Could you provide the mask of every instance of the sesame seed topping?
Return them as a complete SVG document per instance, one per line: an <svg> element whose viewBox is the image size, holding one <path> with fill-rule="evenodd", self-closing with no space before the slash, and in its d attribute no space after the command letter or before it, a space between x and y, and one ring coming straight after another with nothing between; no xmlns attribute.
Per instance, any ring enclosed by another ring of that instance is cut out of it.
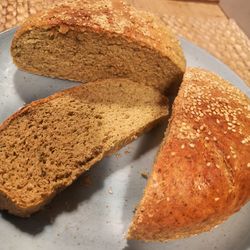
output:
<svg viewBox="0 0 250 250"><path fill-rule="evenodd" d="M250 163L247 163L247 168L250 168Z"/></svg>
<svg viewBox="0 0 250 250"><path fill-rule="evenodd" d="M214 135L213 140L216 141L217 141L217 139Z"/></svg>
<svg viewBox="0 0 250 250"><path fill-rule="evenodd" d="M185 147L185 145L183 143L181 146L181 149L184 149Z"/></svg>
<svg viewBox="0 0 250 250"><path fill-rule="evenodd" d="M209 167L211 166L211 162L207 162L209 163L205 164Z"/></svg>
<svg viewBox="0 0 250 250"><path fill-rule="evenodd" d="M209 141L209 137L205 137L205 140L208 141Z"/></svg>
<svg viewBox="0 0 250 250"><path fill-rule="evenodd" d="M188 145L192 148L196 147L195 146L195 144L191 143Z"/></svg>
<svg viewBox="0 0 250 250"><path fill-rule="evenodd" d="M226 155L228 156L225 158L230 159L230 155Z"/></svg>
<svg viewBox="0 0 250 250"><path fill-rule="evenodd" d="M171 156L175 156L176 154L176 152L171 152Z"/></svg>
<svg viewBox="0 0 250 250"><path fill-rule="evenodd" d="M217 201L221 198L217 197L213 200Z"/></svg>

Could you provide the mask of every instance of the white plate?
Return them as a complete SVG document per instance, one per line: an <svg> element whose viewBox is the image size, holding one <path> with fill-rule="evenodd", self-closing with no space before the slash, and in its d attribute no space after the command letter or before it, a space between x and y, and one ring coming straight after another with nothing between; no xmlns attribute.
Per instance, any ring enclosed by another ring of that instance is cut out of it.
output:
<svg viewBox="0 0 250 250"><path fill-rule="evenodd" d="M142 196L146 180L141 177L141 172L150 172L158 146L162 138L165 125L162 125L121 150L118 155L107 157L89 171L89 175L93 182L88 188L83 183L83 178L81 178L54 199L47 208L27 219L22 219L0 212L0 249L35 250L39 249L54 250L71 250L82 249L100 250L104 249L109 250L140 250L144 249L153 250L182 250L186 249L199 250L217 249L222 250L233 250L237 249L244 250L250 249L250 204L246 206L222 225L210 232L182 240L173 241L169 243L146 243L134 241L127 241L124 237L133 215L133 209ZM58 90L77 85L76 83L37 76L19 71L13 64L10 56L9 49L14 30L10 30L0 34L0 123L24 104L36 99L47 96ZM180 40L189 66L199 66L214 71L237 86L249 96L250 91L243 81L226 66L204 51L184 39Z"/></svg>

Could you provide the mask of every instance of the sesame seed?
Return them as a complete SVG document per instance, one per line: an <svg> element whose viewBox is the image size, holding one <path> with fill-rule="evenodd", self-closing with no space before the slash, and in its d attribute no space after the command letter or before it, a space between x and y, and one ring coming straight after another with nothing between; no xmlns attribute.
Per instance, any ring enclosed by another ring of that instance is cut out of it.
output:
<svg viewBox="0 0 250 250"><path fill-rule="evenodd" d="M216 119L216 123L219 124L220 124L220 123L219 119Z"/></svg>
<svg viewBox="0 0 250 250"><path fill-rule="evenodd" d="M230 155L226 155L228 156L225 158L230 159Z"/></svg>
<svg viewBox="0 0 250 250"><path fill-rule="evenodd" d="M192 148L196 147L195 146L195 144L191 143L188 145Z"/></svg>
<svg viewBox="0 0 250 250"><path fill-rule="evenodd" d="M250 168L250 163L247 163L247 168Z"/></svg>
<svg viewBox="0 0 250 250"><path fill-rule="evenodd" d="M181 146L181 149L184 149L185 147L185 145L183 143Z"/></svg>
<svg viewBox="0 0 250 250"><path fill-rule="evenodd" d="M211 162L208 162L206 165L209 167L210 165L211 167Z"/></svg>
<svg viewBox="0 0 250 250"><path fill-rule="evenodd" d="M217 197L213 200L217 201L221 198Z"/></svg>
<svg viewBox="0 0 250 250"><path fill-rule="evenodd" d="M176 155L176 152L171 152L171 156L172 156Z"/></svg>
<svg viewBox="0 0 250 250"><path fill-rule="evenodd" d="M209 141L209 137L205 137L205 140L208 141Z"/></svg>
<svg viewBox="0 0 250 250"><path fill-rule="evenodd" d="M216 141L217 141L217 139L214 135L213 140Z"/></svg>
<svg viewBox="0 0 250 250"><path fill-rule="evenodd" d="M205 128L204 125L201 125L200 128L201 131Z"/></svg>

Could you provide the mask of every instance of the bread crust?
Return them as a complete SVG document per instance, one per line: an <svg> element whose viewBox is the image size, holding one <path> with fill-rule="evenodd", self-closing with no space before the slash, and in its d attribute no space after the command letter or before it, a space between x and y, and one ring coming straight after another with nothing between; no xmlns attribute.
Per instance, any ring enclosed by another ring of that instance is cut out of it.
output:
<svg viewBox="0 0 250 250"><path fill-rule="evenodd" d="M156 51L163 56L170 59L183 74L185 70L185 59L179 42L165 24L160 19L149 13L143 11L137 10L123 1L117 0L98 0L93 3L93 1L85 0L78 0L74 1L70 0L66 0L54 5L51 9L41 11L41 12L27 19L16 33L15 33L11 48L15 48L18 40L23 34L34 29L41 29L48 30L55 28L62 33L67 33L70 29L78 32L91 31L97 33L104 33L110 36L122 36L126 39L128 43L134 42L144 47L150 48Z"/></svg>
<svg viewBox="0 0 250 250"><path fill-rule="evenodd" d="M135 129L131 128L131 133L127 137L122 140L117 140L115 144L107 149L103 150L96 156L85 164L83 168L76 172L73 178L68 178L64 184L50 190L45 194L41 197L38 198L33 202L29 204L21 201L18 196L15 196L11 190L7 191L4 187L0 186L0 210L8 210L9 213L22 217L29 217L33 213L41 209L45 205L51 201L56 194L64 189L68 186L84 172L86 171L93 165L99 161L104 157L109 155L118 150L122 147L128 144L134 140L143 133L148 131L158 123L166 118L168 111L165 109L167 102L167 98L161 95L155 90L151 87L146 86L142 86L138 84L141 87L145 88L145 93L152 90L158 95L160 103L158 104L165 108L163 108L162 113L150 122L146 123L145 121L145 126L140 127L139 129ZM94 89L100 84L107 84L107 88L113 85L109 85L109 82L115 81L118 84L137 84L127 79L123 79L111 79L101 80L94 82L85 84L61 91L54 94L46 98L41 99L33 102L29 104L22 108L12 115L1 124L0 125L0 133L7 129L10 124L18 118L36 110L36 108L57 98L72 94L79 95L84 92L84 89L88 90L92 88L92 84Z"/></svg>
<svg viewBox="0 0 250 250"><path fill-rule="evenodd" d="M201 69L189 68L184 76L184 80L174 103L172 115L168 129L154 165L153 171L128 233L128 238L149 241L166 241L186 237L210 230L215 226L221 223L238 210L250 200L250 99L228 82L210 72Z"/></svg>

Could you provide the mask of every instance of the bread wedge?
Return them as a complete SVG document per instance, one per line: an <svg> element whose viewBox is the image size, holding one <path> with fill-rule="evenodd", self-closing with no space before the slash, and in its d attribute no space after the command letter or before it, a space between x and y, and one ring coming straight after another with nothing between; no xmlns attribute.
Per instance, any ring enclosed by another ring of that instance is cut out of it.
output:
<svg viewBox="0 0 250 250"><path fill-rule="evenodd" d="M26 217L38 210L51 200L57 193L67 187L80 175L105 156L117 150L132 141L166 117L168 110L166 98L153 88L124 79L109 79L100 81L89 83L57 93L47 98L33 102L14 114L0 126L0 208L18 216Z"/></svg>
<svg viewBox="0 0 250 250"><path fill-rule="evenodd" d="M228 82L210 72L199 69L191 68L186 72L177 97L174 103L169 126L154 165L153 171L145 189L143 197L137 209L128 233L128 238L149 241L166 241L190 236L210 230L215 226L221 223L238 210L250 200L250 101L246 96Z"/></svg>
<svg viewBox="0 0 250 250"><path fill-rule="evenodd" d="M182 50L177 40L165 24L151 14L140 11L119 0L99 0L95 1L85 0L61 1L49 10L44 10L28 19L17 31L12 42L11 51L14 62L20 69L37 74L83 82L101 79L123 77L142 83L154 86L164 92L172 84L177 85L181 82L185 69L185 61Z"/></svg>

